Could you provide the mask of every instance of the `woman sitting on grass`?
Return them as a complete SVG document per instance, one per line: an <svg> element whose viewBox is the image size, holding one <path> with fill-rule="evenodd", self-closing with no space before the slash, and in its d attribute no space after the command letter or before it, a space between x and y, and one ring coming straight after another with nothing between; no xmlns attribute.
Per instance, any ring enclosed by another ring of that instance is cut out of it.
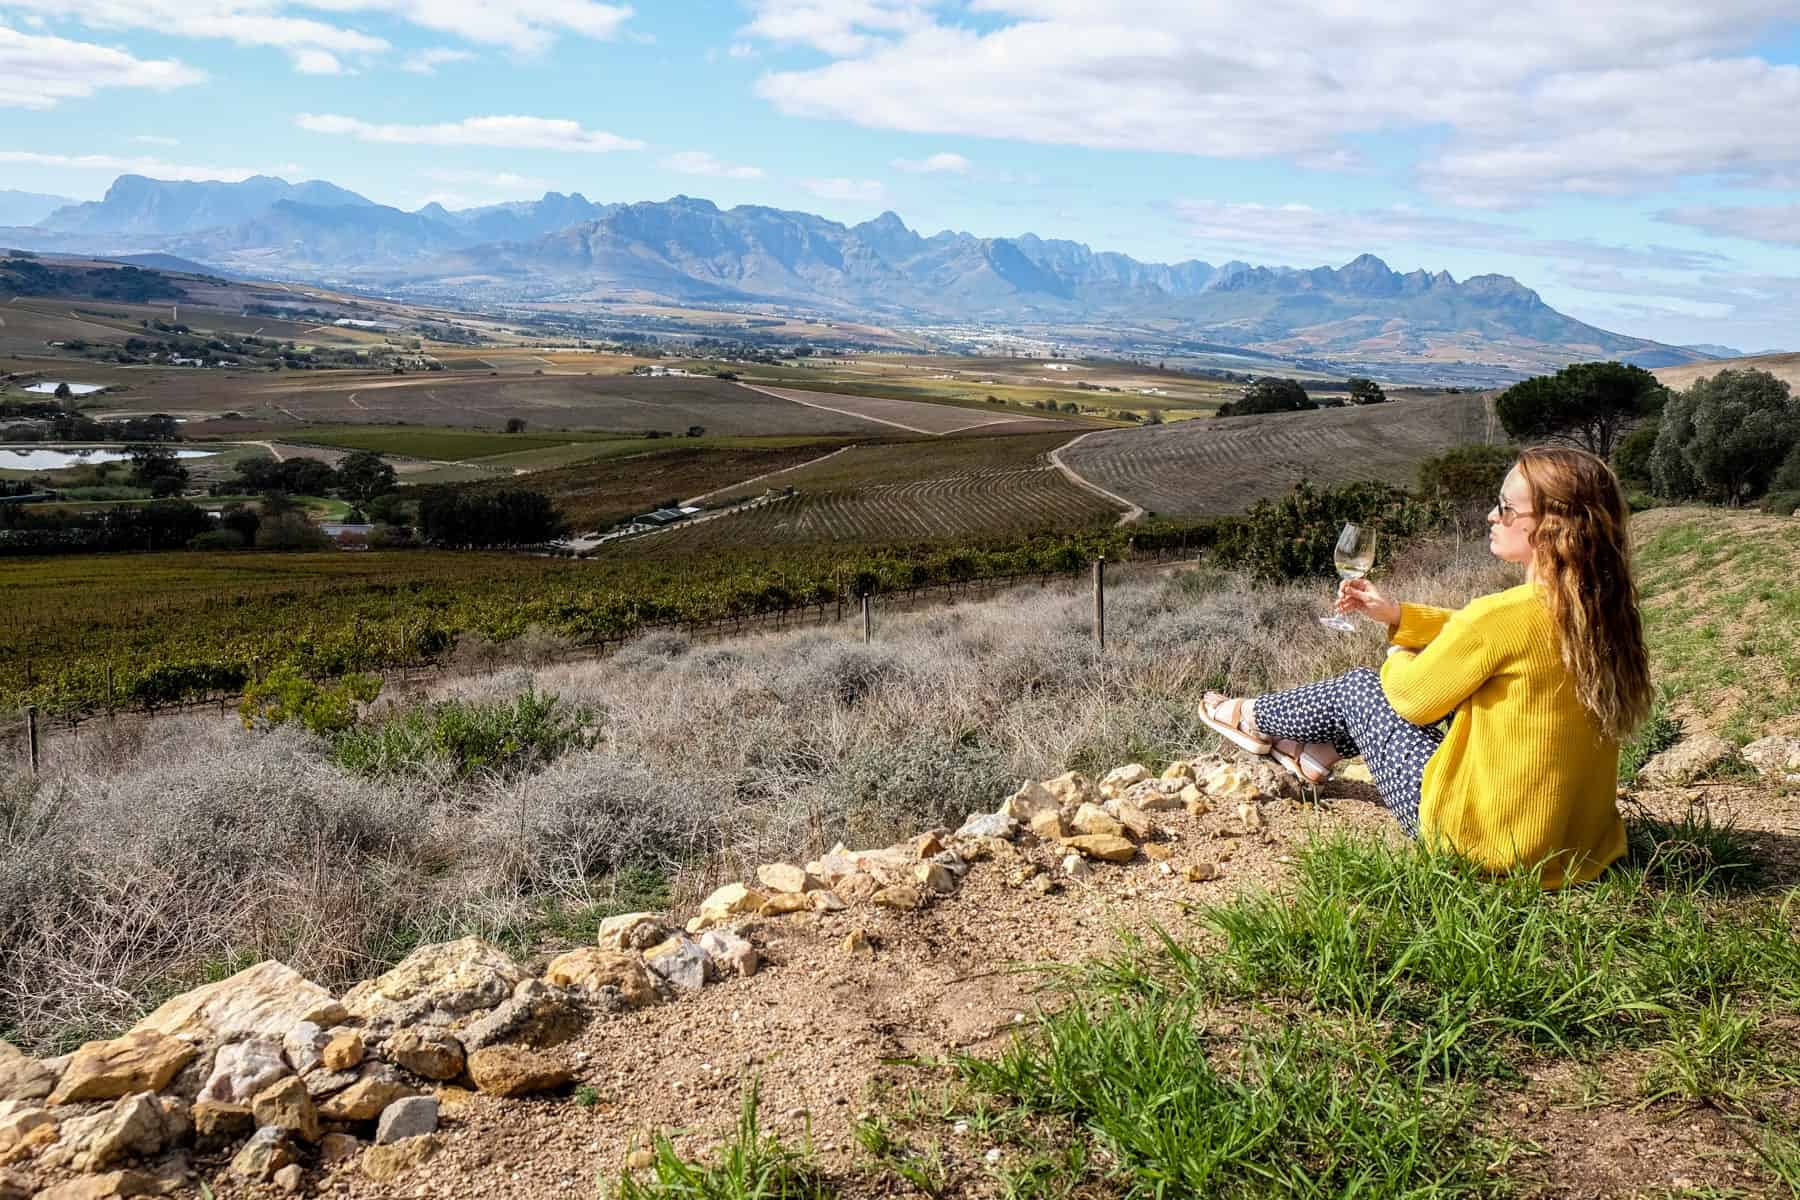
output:
<svg viewBox="0 0 1800 1200"><path fill-rule="evenodd" d="M1618 481L1602 459L1578 450L1537 448L1521 453L1488 516L1490 552L1503 560L1527 565L1526 582L1455 611L1391 600L1363 579L1342 583L1335 607L1385 623L1394 647L1380 672L1362 667L1334 679L1245 700L1207 693L1201 719L1243 748L1259 754L1275 753L1289 769L1314 782L1323 781L1337 758L1362 753L1384 801L1408 835L1439 841L1492 870L1541 865L1545 887L1590 880L1625 851L1625 832L1615 803L1619 744L1647 715L1652 692L1628 554L1627 510ZM1453 715L1447 735L1435 725Z"/></svg>

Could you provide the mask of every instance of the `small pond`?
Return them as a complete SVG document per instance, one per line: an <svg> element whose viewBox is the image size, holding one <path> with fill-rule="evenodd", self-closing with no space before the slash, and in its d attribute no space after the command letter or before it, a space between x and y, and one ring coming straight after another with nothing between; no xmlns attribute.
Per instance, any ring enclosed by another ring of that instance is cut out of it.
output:
<svg viewBox="0 0 1800 1200"><path fill-rule="evenodd" d="M49 471L87 464L127 461L132 457L127 451L95 448L56 449L9 447L0 447L0 470L35 471ZM192 459L211 456L212 451L178 450L173 453L179 459Z"/></svg>
<svg viewBox="0 0 1800 1200"><path fill-rule="evenodd" d="M48 381L27 386L23 390L30 394L54 395L58 388L63 385L61 381ZM86 384L69 382L67 386L71 395L82 396L105 390L105 385Z"/></svg>

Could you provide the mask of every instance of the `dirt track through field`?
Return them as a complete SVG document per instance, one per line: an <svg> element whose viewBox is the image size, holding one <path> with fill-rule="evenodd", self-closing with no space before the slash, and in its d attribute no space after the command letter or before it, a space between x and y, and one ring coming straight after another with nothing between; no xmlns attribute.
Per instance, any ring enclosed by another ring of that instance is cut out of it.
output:
<svg viewBox="0 0 1800 1200"><path fill-rule="evenodd" d="M939 437L996 424L1029 421L1053 426L1061 423L1042 418L1024 417L1012 413L974 415L971 410L923 402L771 387L752 384L739 384L743 388L807 407L854 417L920 434Z"/></svg>

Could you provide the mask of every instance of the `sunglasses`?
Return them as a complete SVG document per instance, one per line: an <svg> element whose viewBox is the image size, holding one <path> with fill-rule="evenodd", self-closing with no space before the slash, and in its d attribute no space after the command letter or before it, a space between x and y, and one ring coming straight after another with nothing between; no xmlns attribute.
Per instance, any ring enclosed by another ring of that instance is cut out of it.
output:
<svg viewBox="0 0 1800 1200"><path fill-rule="evenodd" d="M1517 518L1533 516L1531 512L1520 510L1512 506L1503 494L1498 496L1495 507L1501 524L1506 527L1511 527Z"/></svg>

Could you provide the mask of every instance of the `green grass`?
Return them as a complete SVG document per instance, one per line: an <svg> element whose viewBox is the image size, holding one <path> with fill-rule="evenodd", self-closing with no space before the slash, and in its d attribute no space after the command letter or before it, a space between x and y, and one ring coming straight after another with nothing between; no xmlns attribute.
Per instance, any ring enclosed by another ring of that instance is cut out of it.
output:
<svg viewBox="0 0 1800 1200"><path fill-rule="evenodd" d="M809 1148L791 1149L760 1129L758 1117L758 1089L753 1083L745 1092L737 1128L709 1164L682 1158L667 1135L657 1135L651 1147L652 1165L639 1171L625 1170L611 1190L602 1178L598 1193L609 1200L826 1200L835 1193L810 1160Z"/></svg>
<svg viewBox="0 0 1800 1200"><path fill-rule="evenodd" d="M1800 590L1792 583L1800 574L1800 522L1722 509L1665 509L1646 515L1649 531L1638 544L1636 560L1646 635L1661 685L1668 697L1668 714L1692 728L1707 729L1740 744L1759 738L1800 712Z"/></svg>
<svg viewBox="0 0 1800 1200"><path fill-rule="evenodd" d="M1800 1050L1790 1033L1800 1009L1800 892L1761 892L1744 839L1692 813L1684 821L1633 821L1633 854L1594 884L1545 894L1529 871L1495 879L1452 857L1345 835L1314 840L1299 851L1292 887L1282 895L1249 893L1197 910L1194 934L1125 939L1114 957L1065 969L1042 1020L994 1057L954 1060L990 1139L1002 1146L1001 1194L1017 1196L1421 1197L1513 1194L1511 1159L1530 1153L1489 1116L1534 1068L1561 1060L1598 1073L1598 1102L1666 1109L1698 1104L1745 1122L1740 1159L1782 1180L1799 1164L1784 1110L1800 1087ZM866 1124L865 1151L897 1170L907 1122L895 1114ZM1638 1064L1625 1094L1607 1093L1624 1064Z"/></svg>

